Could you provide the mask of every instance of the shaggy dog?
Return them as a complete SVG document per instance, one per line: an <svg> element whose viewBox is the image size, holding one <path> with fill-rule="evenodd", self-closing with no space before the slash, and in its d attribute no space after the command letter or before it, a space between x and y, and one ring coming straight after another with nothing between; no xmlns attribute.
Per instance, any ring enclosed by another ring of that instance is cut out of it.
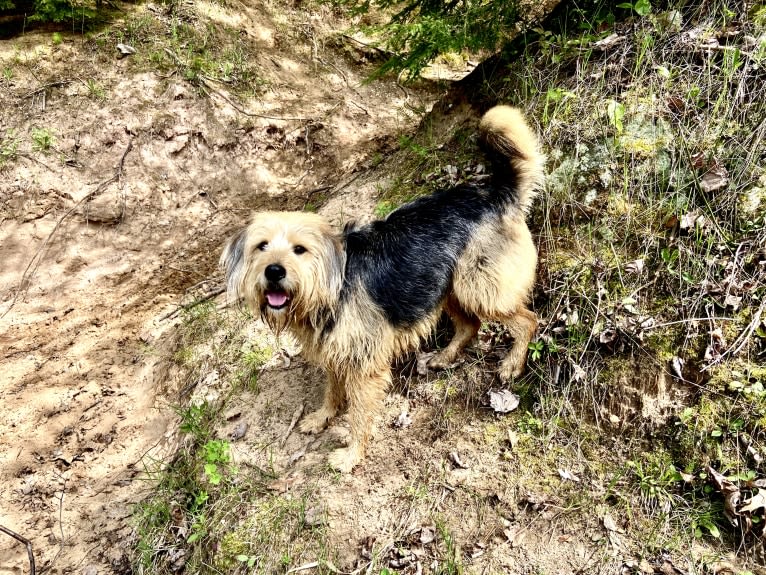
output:
<svg viewBox="0 0 766 575"><path fill-rule="evenodd" d="M454 322L455 334L449 345L430 360L430 368L448 367L477 333L482 321L497 321L507 326L515 341L499 368L502 379L514 378L523 372L528 345L536 330L537 317L527 306L535 275L536 251L524 217L543 178L544 159L538 150L538 141L518 109L500 105L488 111L479 123L481 141L492 165L492 180L485 185L465 184L418 199L392 212L387 218L360 227L350 225L339 235L322 216L310 213L286 212L257 212L248 226L230 239L221 258L231 297L243 300L278 333L287 328L298 340L307 358L327 371L328 380L321 408L305 417L298 427L304 433L318 433L347 405L351 431L349 446L330 453L329 465L343 472L349 472L364 456L374 416L378 412L391 381L392 360L415 348L430 333L444 310Z"/></svg>

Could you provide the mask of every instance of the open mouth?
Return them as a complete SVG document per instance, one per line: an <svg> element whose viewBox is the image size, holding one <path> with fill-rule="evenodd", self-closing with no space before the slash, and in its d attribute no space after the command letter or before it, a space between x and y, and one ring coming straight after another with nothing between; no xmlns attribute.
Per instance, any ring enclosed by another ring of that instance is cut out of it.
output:
<svg viewBox="0 0 766 575"><path fill-rule="evenodd" d="M283 308L289 303L290 299L286 291L282 290L269 290L264 293L266 299L267 305L271 308L277 310Z"/></svg>

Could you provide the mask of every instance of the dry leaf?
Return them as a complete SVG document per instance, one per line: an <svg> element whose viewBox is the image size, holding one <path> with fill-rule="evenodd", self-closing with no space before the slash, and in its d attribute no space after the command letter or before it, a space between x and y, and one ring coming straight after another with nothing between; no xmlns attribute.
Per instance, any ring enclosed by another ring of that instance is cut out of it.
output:
<svg viewBox="0 0 766 575"><path fill-rule="evenodd" d="M450 453L450 459L458 468L463 469L468 469L468 466L464 463L462 461L458 453L454 451Z"/></svg>
<svg viewBox="0 0 766 575"><path fill-rule="evenodd" d="M610 514L606 513L603 518L603 524L606 529L610 531L619 531L619 530L615 521Z"/></svg>
<svg viewBox="0 0 766 575"><path fill-rule="evenodd" d="M490 405L495 412L503 414L508 413L514 410L518 407L520 400L519 396L506 389L498 392L494 391L489 391L489 401Z"/></svg>
<svg viewBox="0 0 766 575"><path fill-rule="evenodd" d="M425 527L421 529L420 537L420 541L421 545L426 545L433 542L436 536L435 530L429 527Z"/></svg>
<svg viewBox="0 0 766 575"><path fill-rule="evenodd" d="M411 417L407 411L403 411L397 418L394 422L394 427L399 428L404 428L408 427L412 425L413 421Z"/></svg>
<svg viewBox="0 0 766 575"><path fill-rule="evenodd" d="M762 508L766 508L766 491L758 489L754 496L749 499L744 501L745 505L739 509L740 513L747 512L751 513L758 510Z"/></svg>
<svg viewBox="0 0 766 575"><path fill-rule="evenodd" d="M715 166L706 172L702 177L700 182L700 186L703 192L708 193L718 192L727 186L729 181L727 170L722 166Z"/></svg>
<svg viewBox="0 0 766 575"><path fill-rule="evenodd" d="M741 301L742 301L742 297L737 296L730 294L725 297L724 302L725 306L730 308L734 311L737 311L739 309Z"/></svg>
<svg viewBox="0 0 766 575"><path fill-rule="evenodd" d="M425 376L428 372L428 363L432 357L436 356L436 352L428 352L417 355L417 361L416 370L418 375Z"/></svg>
<svg viewBox="0 0 766 575"><path fill-rule="evenodd" d="M701 214L699 210L695 210L682 215L679 221L679 228L682 230L690 230L704 227L705 221L705 217Z"/></svg>
<svg viewBox="0 0 766 575"><path fill-rule="evenodd" d="M636 274L641 274L644 268L644 259L636 259L626 264L625 269L627 273Z"/></svg>
<svg viewBox="0 0 766 575"><path fill-rule="evenodd" d="M593 45L600 50L605 51L615 46L621 42L625 38L617 33L614 33L594 43Z"/></svg>
<svg viewBox="0 0 766 575"><path fill-rule="evenodd" d="M562 480L567 480L575 482L580 482L580 481L579 477L578 477L568 470L566 470L558 469L558 472Z"/></svg>
<svg viewBox="0 0 766 575"><path fill-rule="evenodd" d="M617 338L617 331L611 328L607 328L599 334L599 343L606 344L614 342Z"/></svg>
<svg viewBox="0 0 766 575"><path fill-rule="evenodd" d="M708 465L707 470L711 476L716 487L724 497L724 514L733 526L738 526L738 521L737 517L739 514L737 509L741 496L739 488L724 476Z"/></svg>

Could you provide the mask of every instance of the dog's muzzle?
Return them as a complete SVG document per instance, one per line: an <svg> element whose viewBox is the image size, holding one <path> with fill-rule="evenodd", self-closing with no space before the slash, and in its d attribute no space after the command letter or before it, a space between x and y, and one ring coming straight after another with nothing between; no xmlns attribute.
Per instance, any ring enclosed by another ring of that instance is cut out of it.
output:
<svg viewBox="0 0 766 575"><path fill-rule="evenodd" d="M280 283L286 276L286 271L284 267L278 264L271 264L264 269L264 275L268 283L268 286L264 293L268 307L277 310L284 308L289 303L290 299L288 292L281 287Z"/></svg>

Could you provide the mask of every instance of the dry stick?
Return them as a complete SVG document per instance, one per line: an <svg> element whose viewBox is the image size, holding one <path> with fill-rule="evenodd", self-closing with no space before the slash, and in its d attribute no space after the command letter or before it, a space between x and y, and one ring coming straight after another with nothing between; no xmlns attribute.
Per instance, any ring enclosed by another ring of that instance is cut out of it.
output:
<svg viewBox="0 0 766 575"><path fill-rule="evenodd" d="M31 575L35 575L36 573L35 564L31 541L9 529L1 525L0 526L0 531L6 534L20 542L26 545L30 566L30 571Z"/></svg>
<svg viewBox="0 0 766 575"><path fill-rule="evenodd" d="M25 284L27 285L36 272L43 258L42 254L65 219L74 213L79 206L103 192L111 184L121 179L126 156L132 149L133 143L131 138L122 156L113 176L99 184L97 188L87 194L70 208L58 221L52 230L38 249L23 272L19 285L19 289L13 297L9 306L0 316L0 320L13 309L21 294L26 292Z"/></svg>
<svg viewBox="0 0 766 575"><path fill-rule="evenodd" d="M45 93L49 89L62 86L67 85L73 82L73 80L63 80L46 84L40 87L25 94L22 98L27 98L35 95L39 93Z"/></svg>
<svg viewBox="0 0 766 575"><path fill-rule="evenodd" d="M181 311L187 310L197 306L225 292L227 287L223 286L215 289L201 297L187 304L180 305L173 310L160 317L160 321L163 321L172 317Z"/></svg>
<svg viewBox="0 0 766 575"><path fill-rule="evenodd" d="M745 330L737 339L732 346L721 354L718 359L701 370L704 371L720 363L728 355L736 356L746 344L754 331L759 327L762 315L766 309L766 299L761 304L753 319Z"/></svg>
<svg viewBox="0 0 766 575"><path fill-rule="evenodd" d="M296 410L293 415L293 417L280 443L280 447L283 448L285 445L291 433L304 411L305 406L302 402L301 404Z"/></svg>

